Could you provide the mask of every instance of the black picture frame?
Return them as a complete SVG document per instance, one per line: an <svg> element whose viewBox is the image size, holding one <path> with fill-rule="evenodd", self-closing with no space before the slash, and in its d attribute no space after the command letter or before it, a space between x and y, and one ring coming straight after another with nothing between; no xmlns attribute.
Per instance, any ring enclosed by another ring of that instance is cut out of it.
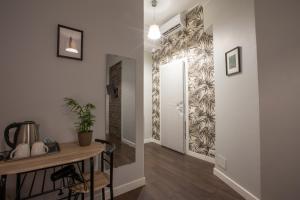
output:
<svg viewBox="0 0 300 200"><path fill-rule="evenodd" d="M234 75L240 73L241 73L241 47L237 46L239 47L236 47L225 53L226 72L226 75L229 76ZM236 64L238 65L233 68L231 67L233 66L228 66L229 60L229 56L231 55L235 55L236 60L235 63ZM231 69L228 68L230 67Z"/></svg>
<svg viewBox="0 0 300 200"><path fill-rule="evenodd" d="M82 61L83 59L83 40L84 32L81 30L74 28L59 24L58 23L57 30L57 57L67 58L70 59L78 60ZM79 56L66 55L66 53L65 52L61 52L61 48L60 48L62 44L61 43L62 40L61 35L61 31L62 29L66 29L71 31L76 32L80 34L80 41L79 39L80 45L79 51Z"/></svg>

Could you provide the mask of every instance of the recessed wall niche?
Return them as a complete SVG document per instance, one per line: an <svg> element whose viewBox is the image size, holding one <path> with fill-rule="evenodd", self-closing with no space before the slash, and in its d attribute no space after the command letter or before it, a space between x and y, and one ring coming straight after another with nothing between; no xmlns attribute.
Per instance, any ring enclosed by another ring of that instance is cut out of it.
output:
<svg viewBox="0 0 300 200"><path fill-rule="evenodd" d="M157 140L161 140L160 133L160 66L175 59L186 58L188 65L188 77L187 81L188 87L188 108L187 112L188 116L188 150L197 153L214 158L215 156L215 87L214 74L213 51L213 36L210 31L206 32L204 31L203 6L197 6L188 13L187 12L186 20L187 24L186 28L162 40L160 48L153 53L153 62L152 77L153 81L152 96L152 102L153 106L152 115L152 126L153 128L152 137Z"/></svg>

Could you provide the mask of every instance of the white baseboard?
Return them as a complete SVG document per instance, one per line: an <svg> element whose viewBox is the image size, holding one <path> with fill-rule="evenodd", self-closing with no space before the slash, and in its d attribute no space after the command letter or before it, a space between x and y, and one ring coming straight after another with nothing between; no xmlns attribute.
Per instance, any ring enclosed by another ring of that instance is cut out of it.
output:
<svg viewBox="0 0 300 200"><path fill-rule="evenodd" d="M251 193L243 187L226 175L223 172L216 168L214 168L213 172L215 176L217 176L219 178L228 185L234 190L242 196L247 200L260 200L260 199Z"/></svg>
<svg viewBox="0 0 300 200"><path fill-rule="evenodd" d="M122 140L122 142L130 146L135 148L136 146L136 144L135 143L124 138L120 139Z"/></svg>
<svg viewBox="0 0 300 200"><path fill-rule="evenodd" d="M189 150L185 153L188 155L202 160L215 164L215 159L211 157L207 156L194 152L193 152Z"/></svg>
<svg viewBox="0 0 300 200"><path fill-rule="evenodd" d="M138 188L144 186L146 183L146 178L144 177L137 179L128 183L118 186L114 188L114 192L115 196L118 196L125 193Z"/></svg>
<svg viewBox="0 0 300 200"><path fill-rule="evenodd" d="M144 139L144 144L153 142L153 139L151 138L148 138Z"/></svg>
<svg viewBox="0 0 300 200"><path fill-rule="evenodd" d="M153 142L154 143L161 145L161 141L159 140L157 140L153 138L146 138L148 139L144 139L144 144Z"/></svg>
<svg viewBox="0 0 300 200"><path fill-rule="evenodd" d="M138 188L144 186L146 183L146 179L147 178L143 177L139 179L137 179L135 180L125 184L115 187L114 188L114 197L118 196L125 193ZM105 199L109 200L110 198L110 193L108 189L106 189L105 194ZM100 192L95 195L95 199L100 199L101 195L101 192ZM88 198L89 200L89 196L85 196Z"/></svg>
<svg viewBox="0 0 300 200"><path fill-rule="evenodd" d="M161 140L157 140L153 138L152 137L152 142L156 143L157 144L161 145Z"/></svg>

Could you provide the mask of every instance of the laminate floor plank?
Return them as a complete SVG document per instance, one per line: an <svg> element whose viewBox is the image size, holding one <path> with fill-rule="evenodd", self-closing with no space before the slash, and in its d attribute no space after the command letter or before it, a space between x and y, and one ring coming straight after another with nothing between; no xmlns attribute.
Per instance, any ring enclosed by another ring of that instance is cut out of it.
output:
<svg viewBox="0 0 300 200"><path fill-rule="evenodd" d="M146 186L137 189L116 197L116 200L245 200L241 196L220 180L220 179L213 175L213 164L197 159L190 156L184 155L163 147L154 143L145 144L145 168Z"/></svg>

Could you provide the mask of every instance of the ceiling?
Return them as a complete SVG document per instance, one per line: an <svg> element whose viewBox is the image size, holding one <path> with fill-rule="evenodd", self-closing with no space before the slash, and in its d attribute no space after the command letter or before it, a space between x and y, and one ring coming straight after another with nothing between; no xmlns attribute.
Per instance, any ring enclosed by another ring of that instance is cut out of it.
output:
<svg viewBox="0 0 300 200"><path fill-rule="evenodd" d="M177 14L188 10L199 4L203 4L206 0L157 0L158 2L157 6L155 9L155 18L156 24L160 25L164 23ZM157 48L158 42L158 41L154 42L150 40L147 38L147 34L149 26L150 25L154 23L153 18L153 12L152 3L151 5L152 0L144 0L144 28L145 32L144 37L144 46L146 51L151 51L156 48Z"/></svg>

